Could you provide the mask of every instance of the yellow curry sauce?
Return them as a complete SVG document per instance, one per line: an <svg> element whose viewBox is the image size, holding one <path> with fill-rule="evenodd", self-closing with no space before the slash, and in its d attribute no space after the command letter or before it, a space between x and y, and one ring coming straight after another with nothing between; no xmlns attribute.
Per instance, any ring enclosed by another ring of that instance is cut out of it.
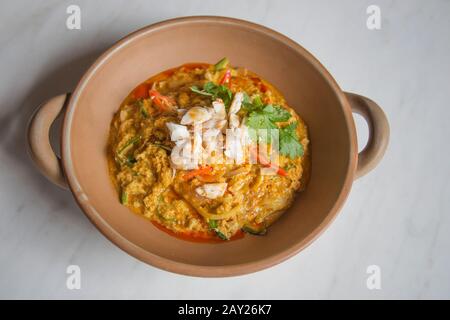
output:
<svg viewBox="0 0 450 320"><path fill-rule="evenodd" d="M232 68L225 57L215 65L199 63L186 64L156 75L134 89L124 101L112 121L109 134L108 159L111 178L118 192L121 203L135 212L149 219L160 228L175 236L192 240L218 241L239 238L243 232L260 235L291 205L296 192L304 189L308 180L310 167L308 134L305 123L286 102L282 95L270 84L245 68ZM216 163L200 164L194 168L174 166L173 148L181 143L173 137L186 132L184 123L196 121L195 107L208 118L210 123L217 114L209 115L216 106L225 106L225 119L212 123L222 131L232 126L232 121L236 120L240 127L260 129L268 127L280 129L279 163L269 165L267 160L259 159L258 163L252 163L247 159L240 163ZM265 175L260 172L269 166L276 174ZM226 128L219 128L224 122Z"/></svg>

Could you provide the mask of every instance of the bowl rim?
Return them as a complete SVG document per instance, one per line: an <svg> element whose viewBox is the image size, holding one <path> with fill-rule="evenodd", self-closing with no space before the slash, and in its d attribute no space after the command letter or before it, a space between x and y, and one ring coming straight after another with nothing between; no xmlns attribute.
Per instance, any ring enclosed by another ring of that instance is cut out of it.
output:
<svg viewBox="0 0 450 320"><path fill-rule="evenodd" d="M68 102L62 127L61 150L61 160L68 185L78 205L87 217L104 236L128 254L146 263L163 270L184 275L202 277L225 277L243 275L259 271L271 267L288 259L304 249L320 236L333 221L342 207L350 191L354 178L357 162L357 152L356 131L350 106L343 92L335 80L324 66L310 53L300 45L283 34L264 26L244 20L234 18L218 16L189 16L170 19L148 25L133 32L120 39L96 59L79 81ZM335 203L323 221L305 238L278 253L265 258L246 263L221 266L209 266L185 263L171 260L149 252L128 240L110 226L88 201L77 179L72 161L70 139L73 114L76 107L78 98L91 77L104 62L117 51L138 38L168 27L194 23L210 23L228 25L237 25L265 35L283 43L307 59L310 64L320 73L328 84L333 90L344 112L344 117L347 125L348 135L351 139L350 144L350 154L345 179L341 190Z"/></svg>

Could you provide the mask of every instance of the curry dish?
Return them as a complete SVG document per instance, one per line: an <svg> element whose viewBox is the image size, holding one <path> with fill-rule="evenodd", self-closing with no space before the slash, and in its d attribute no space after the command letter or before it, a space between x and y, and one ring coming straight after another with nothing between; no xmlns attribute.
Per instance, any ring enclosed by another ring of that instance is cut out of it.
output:
<svg viewBox="0 0 450 320"><path fill-rule="evenodd" d="M147 218L160 228L178 237L202 241L220 241L238 238L245 234L264 235L268 228L292 203L297 192L305 189L310 171L310 149L306 124L287 103L282 95L270 84L245 68L237 68L230 66L228 59L224 58L215 64L191 63L160 73L136 87L123 102L111 123L108 145L108 161L111 178L118 192L120 202L134 212Z"/></svg>

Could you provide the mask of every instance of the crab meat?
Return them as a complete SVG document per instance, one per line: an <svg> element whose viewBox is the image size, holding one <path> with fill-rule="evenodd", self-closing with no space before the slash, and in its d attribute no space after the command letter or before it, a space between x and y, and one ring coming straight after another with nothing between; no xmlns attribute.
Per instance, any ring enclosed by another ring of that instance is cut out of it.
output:
<svg viewBox="0 0 450 320"><path fill-rule="evenodd" d="M213 129L208 129L204 131L203 136L203 145L204 149L203 158L203 163L213 164L214 163L219 163L220 160L223 154L223 138L222 131L218 129L212 128Z"/></svg>
<svg viewBox="0 0 450 320"><path fill-rule="evenodd" d="M198 163L192 160L192 143L188 140L178 140L175 146L172 150L170 157L172 167L176 169L186 170L197 169L198 167Z"/></svg>
<svg viewBox="0 0 450 320"><path fill-rule="evenodd" d="M248 127L244 124L247 122L248 117L246 116L244 116L241 123L240 128L246 128Z"/></svg>
<svg viewBox="0 0 450 320"><path fill-rule="evenodd" d="M171 136L171 140L174 141L185 140L190 138L190 135L188 130L186 126L181 125L170 122L169 121L166 125L170 132Z"/></svg>
<svg viewBox="0 0 450 320"><path fill-rule="evenodd" d="M240 124L240 120L238 115L232 113L232 114L229 115L229 127L232 128L238 128Z"/></svg>
<svg viewBox="0 0 450 320"><path fill-rule="evenodd" d="M183 116L180 122L183 125L195 124L199 124L209 120L212 116L208 109L202 107L196 106L197 107L193 107L186 112Z"/></svg>
<svg viewBox="0 0 450 320"><path fill-rule="evenodd" d="M215 199L222 196L225 192L227 188L227 183L208 183L210 184L205 184L196 188L195 190L198 195L211 199Z"/></svg>
<svg viewBox="0 0 450 320"><path fill-rule="evenodd" d="M192 156L192 160L197 163L201 157L202 153L202 127L198 125L194 125L193 136L193 141Z"/></svg>
<svg viewBox="0 0 450 320"><path fill-rule="evenodd" d="M241 130L241 141L243 146L245 147L251 144L249 129L245 124L247 119L247 117L244 117L241 122L239 129Z"/></svg>
<svg viewBox="0 0 450 320"><path fill-rule="evenodd" d="M240 128L236 128L234 129L227 129L225 150L224 153L227 158L237 164L243 163L244 159L244 149L243 151L244 143L244 131Z"/></svg>
<svg viewBox="0 0 450 320"><path fill-rule="evenodd" d="M245 95L241 92L237 92L234 97L229 110L229 114L235 114L240 110L244 96Z"/></svg>
<svg viewBox="0 0 450 320"><path fill-rule="evenodd" d="M179 159L175 163L171 157L171 164L174 169L183 170L191 170L198 169L198 164L190 160L186 159Z"/></svg>
<svg viewBox="0 0 450 320"><path fill-rule="evenodd" d="M220 120L218 121L214 119L211 119L203 123L203 128L208 129L216 129L221 130L225 128L227 124L227 120Z"/></svg>
<svg viewBox="0 0 450 320"><path fill-rule="evenodd" d="M209 141L212 138L214 138L218 136L220 132L220 130L216 128L212 128L205 130L205 132L203 134L203 138L205 141Z"/></svg>
<svg viewBox="0 0 450 320"><path fill-rule="evenodd" d="M210 128L212 129L207 129L203 134L203 144L205 148L205 149L210 150L216 149L218 137L221 132L220 130L215 128Z"/></svg>
<svg viewBox="0 0 450 320"><path fill-rule="evenodd" d="M214 113L214 118L217 119L221 120L226 118L226 111L225 106L222 100L220 99L218 99L212 102L212 103L215 114Z"/></svg>

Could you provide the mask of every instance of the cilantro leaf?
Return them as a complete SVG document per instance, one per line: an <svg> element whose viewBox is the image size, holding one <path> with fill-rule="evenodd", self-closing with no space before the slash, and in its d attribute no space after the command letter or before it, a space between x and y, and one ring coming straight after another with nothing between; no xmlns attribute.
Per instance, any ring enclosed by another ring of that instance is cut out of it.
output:
<svg viewBox="0 0 450 320"><path fill-rule="evenodd" d="M211 94L217 90L218 86L219 85L214 84L214 83L210 81L208 82L204 85L204 91L205 91Z"/></svg>
<svg viewBox="0 0 450 320"><path fill-rule="evenodd" d="M279 106L272 105L268 105L264 106L261 101L257 102L256 106L254 102L249 106L245 108L252 110L249 115L246 124L249 128L256 129L250 132L250 138L255 141L258 135L259 141L271 142L273 133L268 130L273 129L278 129L277 122L287 121L292 115L285 109ZM262 129L267 130L265 133Z"/></svg>
<svg viewBox="0 0 450 320"><path fill-rule="evenodd" d="M222 99L225 105L225 106L229 107L232 101L233 95L233 94L229 88L223 85L219 85L217 90L216 97Z"/></svg>
<svg viewBox="0 0 450 320"><path fill-rule="evenodd" d="M256 108L260 108L264 105L261 99L260 95L255 95L252 102L253 104Z"/></svg>
<svg viewBox="0 0 450 320"><path fill-rule="evenodd" d="M216 85L216 84L212 82L208 82L203 86L203 90L200 90L197 86L193 86L189 89L194 92L198 94L206 96L210 96L213 100L219 98L223 100L224 104L228 107L231 103L233 95L233 94L229 88L223 85Z"/></svg>
<svg viewBox="0 0 450 320"><path fill-rule="evenodd" d="M254 129L249 132L252 140L264 141L270 144L272 137L272 132L266 132L266 135L262 133L261 129L269 130L279 128L276 123L287 121L292 117L289 111L280 106L271 104L265 105L262 103L260 96L254 96L251 102L249 95L244 95L243 104L243 108L249 113L246 124L249 128ZM292 159L303 155L304 152L303 147L299 140L296 129L299 122L294 122L278 130L280 154L287 156Z"/></svg>
<svg viewBox="0 0 450 320"><path fill-rule="evenodd" d="M191 88L190 86L191 91L192 91L198 94L208 96L212 96L212 94L208 92L201 90L196 86L192 86Z"/></svg>
<svg viewBox="0 0 450 320"><path fill-rule="evenodd" d="M245 111L250 112L260 109L263 107L264 107L264 105L259 95L255 95L253 96L253 100L249 97L247 93L244 92L244 96L242 104L242 107Z"/></svg>
<svg viewBox="0 0 450 320"><path fill-rule="evenodd" d="M262 112L255 111L251 112L248 118L247 117L246 125L254 129L273 129L277 128L276 124L273 123L268 115L263 112Z"/></svg>
<svg viewBox="0 0 450 320"><path fill-rule="evenodd" d="M264 107L263 112L268 115L269 119L274 122L283 122L288 120L291 116L291 114L285 109L279 106L275 106L270 104Z"/></svg>
<svg viewBox="0 0 450 320"><path fill-rule="evenodd" d="M299 122L294 122L285 127L280 129L279 136L280 154L287 156L292 159L298 157L303 156L304 152L303 145L299 141L296 129Z"/></svg>
<svg viewBox="0 0 450 320"><path fill-rule="evenodd" d="M250 108L252 104L252 102L249 96L246 92L243 92L243 94L242 107L246 109L248 105Z"/></svg>
<svg viewBox="0 0 450 320"><path fill-rule="evenodd" d="M246 124L250 127L254 129L268 129L277 128L275 122L279 122L286 121L292 116L288 111L283 108L279 106L270 105L266 105L263 109L257 109L251 112L248 117Z"/></svg>

